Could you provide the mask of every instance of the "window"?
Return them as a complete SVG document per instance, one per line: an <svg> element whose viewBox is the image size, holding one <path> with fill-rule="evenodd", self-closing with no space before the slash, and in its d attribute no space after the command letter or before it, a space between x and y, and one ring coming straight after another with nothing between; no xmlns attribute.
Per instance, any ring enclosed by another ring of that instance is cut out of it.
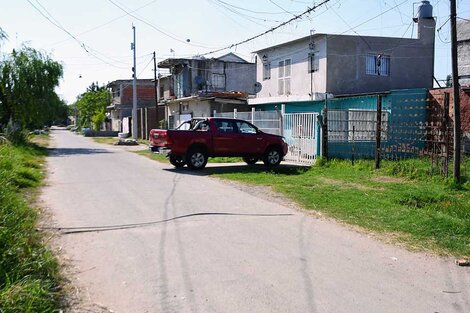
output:
<svg viewBox="0 0 470 313"><path fill-rule="evenodd" d="M317 55L313 52L309 52L311 53L308 53L308 72L310 73L315 72L319 70L319 59Z"/></svg>
<svg viewBox="0 0 470 313"><path fill-rule="evenodd" d="M233 121L229 121L217 120L215 123L220 133L234 133L236 129Z"/></svg>
<svg viewBox="0 0 470 313"><path fill-rule="evenodd" d="M370 54L366 56L366 74L368 75L385 76L389 76L390 74L390 56L386 55L378 55Z"/></svg>
<svg viewBox="0 0 470 313"><path fill-rule="evenodd" d="M175 120L175 116L171 115L168 118L168 125L169 129L174 129Z"/></svg>
<svg viewBox="0 0 470 313"><path fill-rule="evenodd" d="M215 89L225 89L225 75L223 74L212 73L212 87Z"/></svg>
<svg viewBox="0 0 470 313"><path fill-rule="evenodd" d="M271 66L270 62L267 61L263 63L263 80L267 80L271 78Z"/></svg>
<svg viewBox="0 0 470 313"><path fill-rule="evenodd" d="M291 59L285 59L287 60L279 61L278 66L278 94L281 95L290 95L291 93Z"/></svg>
<svg viewBox="0 0 470 313"><path fill-rule="evenodd" d="M199 131L208 131L210 128L208 121L202 121L198 123L194 128L194 130Z"/></svg>
<svg viewBox="0 0 470 313"><path fill-rule="evenodd" d="M255 127L251 125L246 122L237 122L238 131L241 133L246 134L256 134L257 132L256 128Z"/></svg>

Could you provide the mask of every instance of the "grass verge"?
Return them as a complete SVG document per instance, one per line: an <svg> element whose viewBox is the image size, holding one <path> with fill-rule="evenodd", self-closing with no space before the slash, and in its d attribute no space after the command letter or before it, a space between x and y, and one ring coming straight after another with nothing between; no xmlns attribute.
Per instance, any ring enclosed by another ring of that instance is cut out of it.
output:
<svg viewBox="0 0 470 313"><path fill-rule="evenodd" d="M0 284L0 312L54 312L59 307L60 289L59 267L57 261L51 252L44 246L42 235L35 230L38 214L37 210L28 205L29 200L25 193L39 186L44 176L42 170L46 150L36 144L30 143L17 146L7 145L0 145ZM42 136L36 138L36 141L44 143L47 139Z"/></svg>
<svg viewBox="0 0 470 313"><path fill-rule="evenodd" d="M119 141L119 138L115 137L92 137L93 141L98 143L107 144L113 145Z"/></svg>
<svg viewBox="0 0 470 313"><path fill-rule="evenodd" d="M269 186L275 191L283 194L306 209L316 211L345 223L359 226L389 240L403 244L412 249L430 251L439 254L470 258L470 181L459 185L439 176L429 176L430 168L428 160L413 159L402 161L383 161L381 170L375 171L373 161L358 161L353 165L347 161L318 162L318 165L308 168L285 166L272 170L267 170L261 166L242 166L207 168L203 171L206 174L250 184Z"/></svg>

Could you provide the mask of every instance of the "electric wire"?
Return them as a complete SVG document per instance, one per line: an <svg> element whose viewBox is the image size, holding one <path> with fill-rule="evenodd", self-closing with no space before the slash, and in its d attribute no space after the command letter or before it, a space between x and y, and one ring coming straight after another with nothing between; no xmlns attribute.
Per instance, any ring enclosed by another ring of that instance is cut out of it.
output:
<svg viewBox="0 0 470 313"><path fill-rule="evenodd" d="M234 5L221 0L214 0L220 3L223 3L224 5L232 7L239 10L243 10L251 13L258 14L285 14L285 12L276 12L258 11L252 10L245 8L237 6Z"/></svg>
<svg viewBox="0 0 470 313"><path fill-rule="evenodd" d="M307 9L307 10L300 14L296 15L292 18L264 32L241 41L219 49L213 50L209 52L200 55L202 56L219 52L225 50L233 48L246 43L263 36L276 30L298 19L299 19L315 10L317 8L329 2L331 0L325 0L320 3L319 4ZM112 0L107 0L110 1Z"/></svg>
<svg viewBox="0 0 470 313"><path fill-rule="evenodd" d="M242 13L238 11L232 7L227 5L225 2L216 0L210 1L212 0L208 0L209 2L233 13L256 24L264 27L266 25L259 24L252 20L259 20L265 22L274 22L278 23L282 21L277 20L273 20L264 18L257 17Z"/></svg>
<svg viewBox="0 0 470 313"><path fill-rule="evenodd" d="M155 30L161 34L181 43L192 46L208 49L210 48L209 46L201 45L189 42L187 40L183 40L173 35L168 32L164 31L161 29L141 18L131 12L128 11L124 8L112 0L108 0L108 3L109 2L124 12L136 19Z"/></svg>
<svg viewBox="0 0 470 313"><path fill-rule="evenodd" d="M116 21L129 15L128 13L121 15L106 22L93 27L78 34L78 36L80 36L91 32L101 28L110 24ZM158 1L159 0L153 0L131 11L131 13L137 12L138 11ZM69 40L71 39L67 39L51 44L51 46L56 46Z"/></svg>
<svg viewBox="0 0 470 313"><path fill-rule="evenodd" d="M214 5L230 12L234 14L259 26L265 27L265 25L259 23L254 20L260 20L264 22L268 22L268 20L262 18L249 16L249 15L241 13L232 8L228 7L221 3L214 2L210 0L208 0L208 2ZM233 17L226 15L223 11L222 13L227 16L233 21L241 27L245 26L238 23L238 22L233 19L231 18Z"/></svg>
<svg viewBox="0 0 470 313"><path fill-rule="evenodd" d="M97 51L78 39L78 38L58 23L55 22L52 17L47 16L45 13L29 0L26 1L45 18L52 24L58 28L63 31L76 41L84 51L86 51L89 55L94 57L102 62L114 67L118 68L125 69L126 67L119 66L111 63L95 54L99 52L97 52Z"/></svg>
<svg viewBox="0 0 470 313"><path fill-rule="evenodd" d="M236 216L259 217L278 217L293 216L294 214L287 213L285 214L267 214L245 213L219 212L202 212L196 213L182 215L166 219L147 222L137 223L122 224L110 225L90 226L70 227L41 227L36 229L41 231L46 230L50 230L59 231L64 234L86 233L89 232L98 232L118 230L145 227L177 220L191 217L202 216Z"/></svg>
<svg viewBox="0 0 470 313"><path fill-rule="evenodd" d="M284 11L284 12L294 16L297 16L292 12L290 12L285 9L279 5L274 1L272 0L267 0L271 3L280 9Z"/></svg>
<svg viewBox="0 0 470 313"><path fill-rule="evenodd" d="M355 34L360 37L360 39L370 48L368 49L372 49L370 45L356 30L352 29L351 25L338 13L337 12L333 7L330 7L330 8L336 16L337 16L345 23L347 27L350 27ZM326 4L325 6L327 6Z"/></svg>

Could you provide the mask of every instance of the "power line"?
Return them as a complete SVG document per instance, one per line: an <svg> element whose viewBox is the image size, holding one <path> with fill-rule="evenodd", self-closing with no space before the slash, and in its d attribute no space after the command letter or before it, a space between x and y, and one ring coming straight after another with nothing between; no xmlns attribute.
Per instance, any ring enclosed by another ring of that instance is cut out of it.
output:
<svg viewBox="0 0 470 313"><path fill-rule="evenodd" d="M207 46L191 43L187 40L183 40L173 35L168 32L164 31L152 24L130 12L112 0L108 0L109 2L121 10L129 15L145 24L160 33L174 40L185 44L202 48L208 49L209 47Z"/></svg>
<svg viewBox="0 0 470 313"><path fill-rule="evenodd" d="M285 12L272 12L260 11L256 11L244 8L237 6L234 5L221 0L214 0L220 3L223 3L224 5L232 7L236 9L245 11L256 14L285 14Z"/></svg>
<svg viewBox="0 0 470 313"><path fill-rule="evenodd" d="M324 0L319 4L307 9L307 10L302 13L298 15L296 15L292 18L262 33L249 38L228 46L202 54L200 55L202 56L219 52L224 50L233 48L245 43L249 42L255 39L265 35L278 29L294 21L295 20L299 19L315 10L317 8L330 1L331 0ZM107 0L110 1L112 0Z"/></svg>
<svg viewBox="0 0 470 313"><path fill-rule="evenodd" d="M282 7L272 0L269 0L270 4L271 3L282 10L286 13L290 14L291 15L295 16L295 14L291 12L288 11Z"/></svg>
<svg viewBox="0 0 470 313"><path fill-rule="evenodd" d="M336 16L337 15L346 25L346 26L350 27L356 35L358 35L361 39L369 48L370 49L372 49L368 42L356 31L353 29L352 28L346 20L340 15L336 11L333 7L330 7L330 8Z"/></svg>
<svg viewBox="0 0 470 313"><path fill-rule="evenodd" d="M210 0L208 1L211 2L215 5L219 6L235 14L252 22L256 24L264 27L265 25L260 24L253 21L253 19L258 20L265 22L274 22L278 23L282 21L276 20L272 20L264 18L257 17L242 13L232 6L225 3L225 2L218 0L213 0L216 2L214 2Z"/></svg>
<svg viewBox="0 0 470 313"><path fill-rule="evenodd" d="M115 21L120 19L129 15L128 13L122 15L112 19L106 22L96 26L78 34L80 36L86 34L103 27L112 23ZM159 0L153 0L131 11L131 13L133 13L146 7L158 1ZM52 44L51 46L54 46L70 40L71 39L67 39Z"/></svg>
<svg viewBox="0 0 470 313"><path fill-rule="evenodd" d="M45 18L52 24L67 34L77 42L83 50L85 50L88 54L105 63L111 66L123 69L127 67L124 67L115 65L96 55L97 54L94 54L99 52L95 50L81 41L74 35L58 23L52 16L52 14L50 17L47 15L40 9L29 0L27 0L29 4ZM38 2L40 6L44 8L39 2L38 0L35 1ZM94 51L94 53L92 52L90 51Z"/></svg>

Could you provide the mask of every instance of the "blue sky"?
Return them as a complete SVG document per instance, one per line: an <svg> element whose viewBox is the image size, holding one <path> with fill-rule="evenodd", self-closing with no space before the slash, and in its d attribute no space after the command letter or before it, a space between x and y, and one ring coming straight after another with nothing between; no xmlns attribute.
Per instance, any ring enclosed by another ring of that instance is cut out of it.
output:
<svg viewBox="0 0 470 313"><path fill-rule="evenodd" d="M156 51L158 60L174 56L185 57L204 53L233 44L265 31L289 19L320 1L304 0L89 0L74 1L43 0L0 0L0 25L8 34L9 40L0 47L2 53L6 53L24 44L46 52L64 65L64 77L57 91L69 104L93 82L105 83L118 79L131 78L132 52L129 47L132 40L132 23L137 27L137 72L140 78L153 78L151 52ZM417 0L331 0L308 16L248 43L209 56L218 56L231 51L250 61L252 57L251 52L262 48L308 35L311 29L319 33L405 37L416 36L416 25L410 23ZM431 0L437 20L437 27L442 27L436 35L435 77L443 80L451 70L450 55L450 31L448 22L449 0ZM470 0L457 0L458 17L470 19ZM55 26L39 13L37 9L58 25L70 33L69 34Z"/></svg>

